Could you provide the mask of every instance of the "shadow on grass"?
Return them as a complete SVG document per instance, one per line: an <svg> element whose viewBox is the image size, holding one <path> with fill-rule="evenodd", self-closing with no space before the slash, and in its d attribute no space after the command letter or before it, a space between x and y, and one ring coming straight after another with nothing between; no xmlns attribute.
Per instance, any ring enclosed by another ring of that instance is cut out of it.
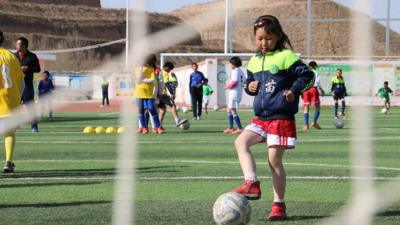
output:
<svg viewBox="0 0 400 225"><path fill-rule="evenodd" d="M63 207L75 206L88 205L108 204L111 204L111 201L107 201L101 200L103 201L80 201L74 202L54 203L42 203L22 204L0 204L0 209L11 208L44 208Z"/></svg>
<svg viewBox="0 0 400 225"><path fill-rule="evenodd" d="M82 169L60 170L48 170L28 171L24 172L24 171L12 173L13 174L4 174L0 175L0 179L15 178L41 178L64 177L106 177L115 176L115 172L116 172L115 168L110 168L106 169ZM184 168L189 166L157 166L153 167L141 167L136 169L136 174L155 173L175 173L181 171L175 168Z"/></svg>
<svg viewBox="0 0 400 225"><path fill-rule="evenodd" d="M400 211L383 211L385 212L381 212L376 215L378 217L387 217L396 216L400 216Z"/></svg>
<svg viewBox="0 0 400 225"><path fill-rule="evenodd" d="M288 216L285 220L279 221L274 221L274 223L284 222L293 221L298 221L313 220L317 220L325 218L327 218L330 216L314 216L310 215L304 216L299 215L301 216ZM267 222L271 222L269 220L265 219L263 220L259 220L259 222L263 222L263 223Z"/></svg>
<svg viewBox="0 0 400 225"><path fill-rule="evenodd" d="M71 186L90 185L100 184L103 182L88 182L85 181L81 182L59 182L47 183L49 182L43 183L29 183L11 184L0 184L0 189L3 188L17 188L34 187L61 186Z"/></svg>

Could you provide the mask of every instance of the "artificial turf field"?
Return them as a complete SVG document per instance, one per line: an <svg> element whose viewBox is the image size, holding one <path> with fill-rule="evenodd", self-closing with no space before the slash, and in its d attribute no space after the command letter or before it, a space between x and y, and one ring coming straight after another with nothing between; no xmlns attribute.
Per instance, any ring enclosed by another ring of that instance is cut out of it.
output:
<svg viewBox="0 0 400 225"><path fill-rule="evenodd" d="M55 121L51 122L44 120L40 123L40 134L31 134L29 125L25 125L17 131L17 149L15 154L16 172L12 174L0 174L0 225L10 225L81 225L98 225L111 223L111 218L116 152L118 136L107 134L85 134L81 132L84 126L117 126L119 113L55 113ZM212 213L212 206L217 197L242 183L242 175L233 144L236 135L221 134L226 125L226 112L211 112L200 121L190 121L192 127L186 131L179 130L173 124L168 112L165 127L167 132L162 135L142 135L138 137L139 159L137 171L136 214L136 224L150 225L161 224L196 224L200 225L213 224ZM329 216L346 203L351 193L349 146L349 123L358 117L351 114L350 108L344 129L334 129L331 109L325 108L321 114L320 123L323 129L317 130L302 131L302 113L297 114L298 140L297 148L286 153L285 158L285 165L288 177L286 198L287 202L288 220L276 224L315 224ZM400 179L400 108L392 108L392 115L382 115L379 108L374 108L374 156L375 176L382 179L376 181L378 188L395 178ZM266 148L264 144L260 144L252 149L258 164L258 176L261 176L263 195L260 200L252 202L252 215L250 224L273 224L266 220L272 198L271 181L266 160ZM375 217L374 224L385 225L400 224L400 202L383 210ZM247 123L253 114L249 111L240 111L243 125ZM188 118L192 114L182 114Z"/></svg>

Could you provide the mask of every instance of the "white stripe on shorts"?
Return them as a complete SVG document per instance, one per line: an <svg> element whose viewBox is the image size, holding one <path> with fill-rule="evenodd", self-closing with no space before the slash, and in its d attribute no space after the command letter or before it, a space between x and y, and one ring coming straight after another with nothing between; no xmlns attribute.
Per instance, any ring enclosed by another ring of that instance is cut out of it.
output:
<svg viewBox="0 0 400 225"><path fill-rule="evenodd" d="M291 149L295 147L296 143L296 138L292 137L287 137L271 134L269 134L265 131L259 126L251 123L247 126L246 126L245 130L253 132L259 135L265 139L266 139L268 147L278 146L282 146L288 148L286 149Z"/></svg>

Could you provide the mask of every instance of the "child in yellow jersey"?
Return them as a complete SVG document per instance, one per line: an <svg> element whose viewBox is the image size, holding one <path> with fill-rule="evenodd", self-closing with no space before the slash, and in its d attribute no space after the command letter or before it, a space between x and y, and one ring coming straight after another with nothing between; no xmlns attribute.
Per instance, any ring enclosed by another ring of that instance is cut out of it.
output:
<svg viewBox="0 0 400 225"><path fill-rule="evenodd" d="M146 60L143 67L135 71L136 84L134 93L134 97L136 98L138 110L138 116L140 124L140 128L138 129L138 133L147 134L148 132L148 126L147 121L145 117L145 111L147 110L152 118L154 124L153 133L160 134L164 133L160 127L160 122L158 117L158 113L155 104L155 95L154 91L157 90L155 86L157 81L155 73L156 55L150 55Z"/></svg>
<svg viewBox="0 0 400 225"><path fill-rule="evenodd" d="M22 71L18 60L14 54L7 50L1 47L4 40L4 37L2 31L0 31L0 73L1 77L0 81L0 122L11 115L12 111L18 107L19 107L21 98L22 92L24 88L24 76ZM6 162L3 170L5 174L14 172L13 154L15 149L15 129L7 129L0 131L5 134L5 140Z"/></svg>

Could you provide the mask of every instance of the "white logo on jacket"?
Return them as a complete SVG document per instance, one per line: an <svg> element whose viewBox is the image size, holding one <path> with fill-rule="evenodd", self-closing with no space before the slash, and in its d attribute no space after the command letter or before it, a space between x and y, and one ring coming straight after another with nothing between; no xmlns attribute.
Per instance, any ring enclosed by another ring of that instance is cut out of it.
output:
<svg viewBox="0 0 400 225"><path fill-rule="evenodd" d="M265 84L265 87L266 93L270 93L274 92L276 85L276 83L273 79L269 81Z"/></svg>

